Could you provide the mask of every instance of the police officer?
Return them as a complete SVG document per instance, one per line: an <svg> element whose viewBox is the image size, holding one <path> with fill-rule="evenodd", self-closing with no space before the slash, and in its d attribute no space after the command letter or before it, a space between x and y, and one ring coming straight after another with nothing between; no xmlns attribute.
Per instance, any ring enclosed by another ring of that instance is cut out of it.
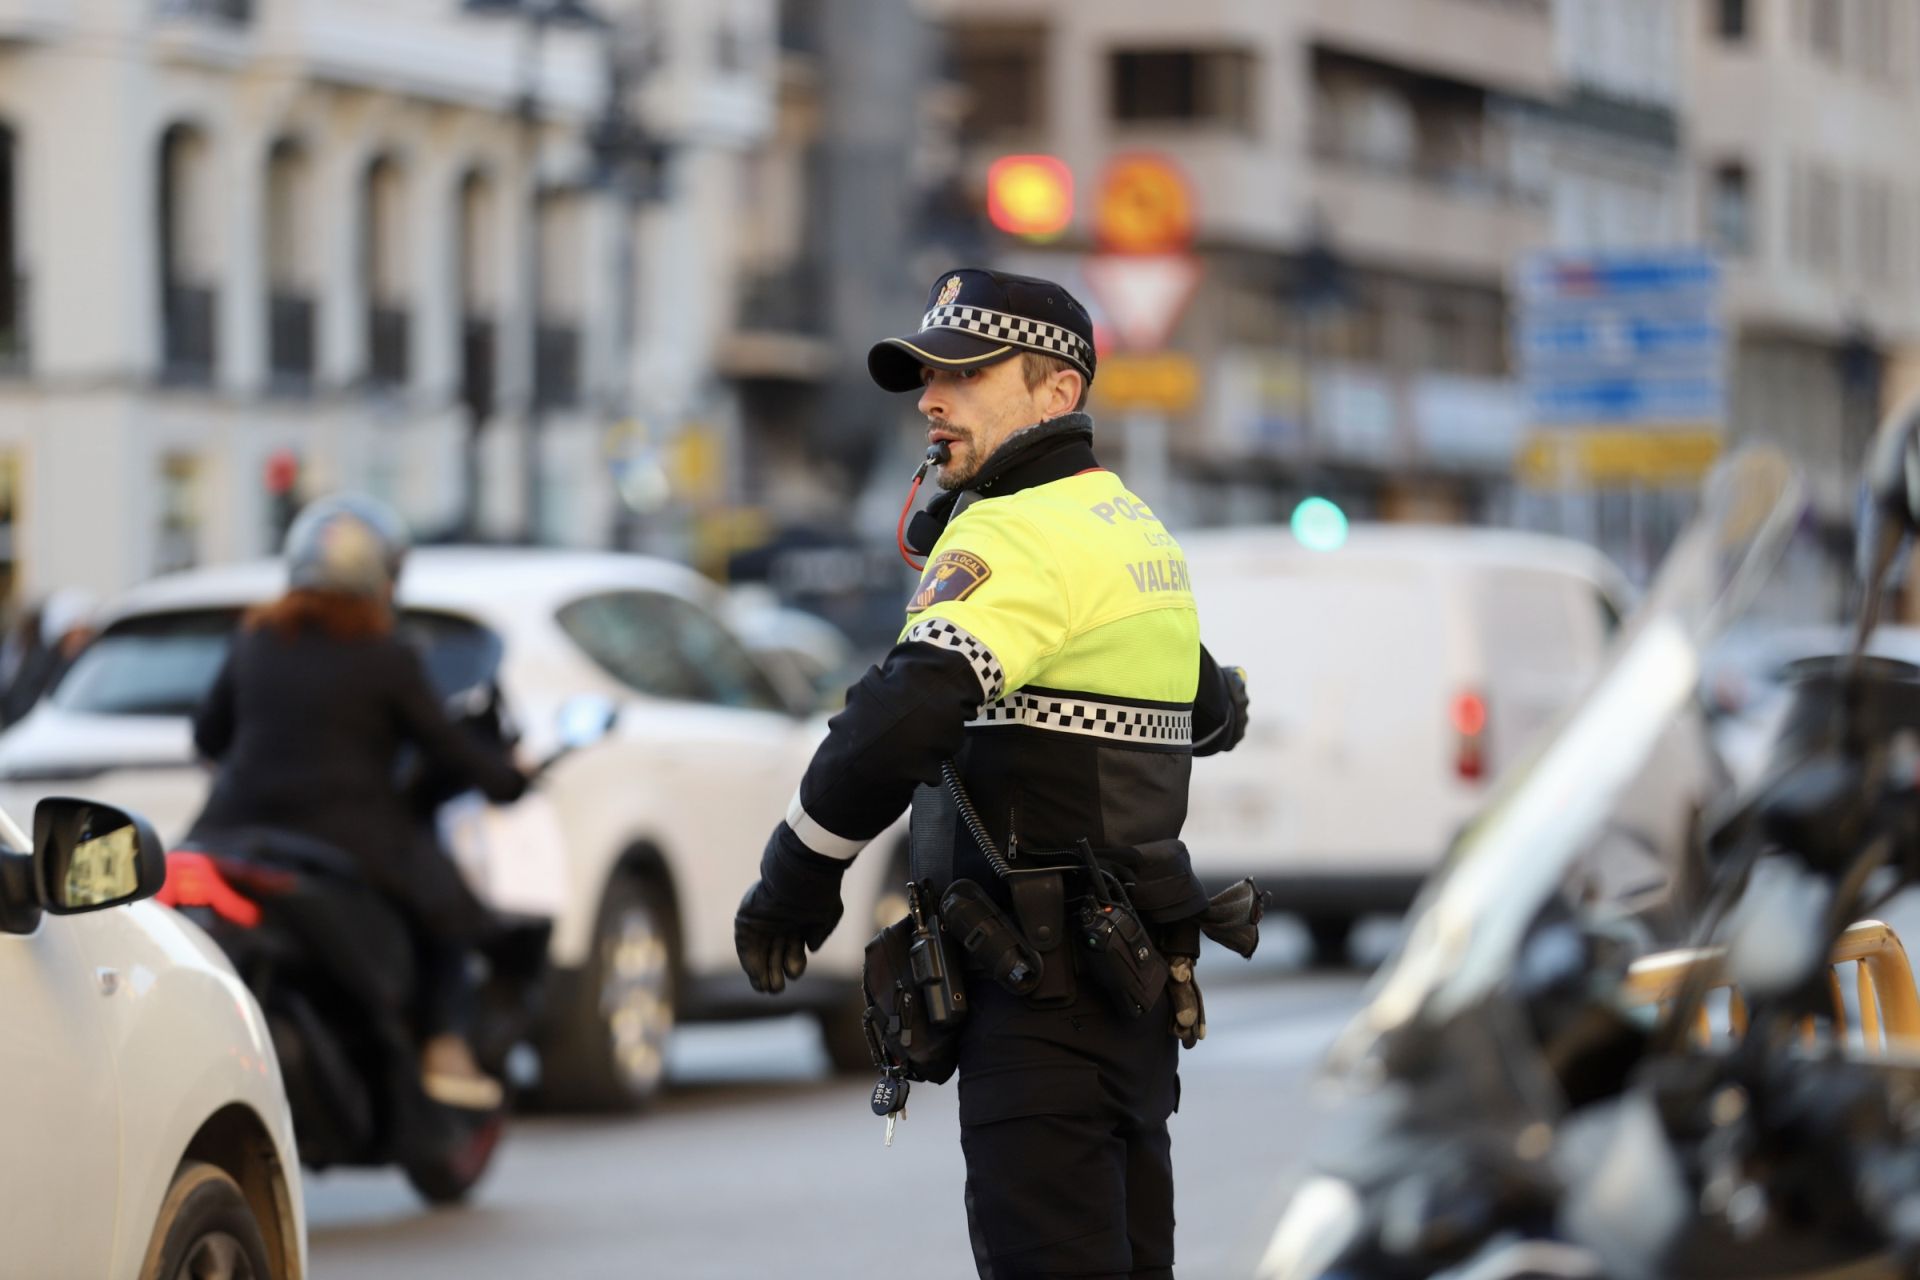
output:
<svg viewBox="0 0 1920 1280"><path fill-rule="evenodd" d="M914 804L911 852L915 879L971 879L1011 906L970 822L953 820L960 793L999 851L1179 849L1192 756L1230 747L1245 729L1245 684L1204 652L1184 556L1149 504L1097 463L1084 404L1096 365L1089 314L1066 290L1048 280L963 268L937 278L919 331L874 345L867 360L874 382L889 392L917 391L941 490L903 543L927 558L896 647L854 687L809 766L736 917L736 947L753 986L774 993L800 974L841 916L840 878L859 849ZM1167 999L1133 1018L1072 977L1074 949L1056 947L1055 927L1020 919L1057 981L1051 1000L1026 999L972 974L958 1061L967 1212L981 1276L1170 1276L1174 1257L1169 1117L1178 1100L1177 1047ZM958 786L941 787L943 760L956 765ZM1203 893L1176 911L1204 907Z"/></svg>

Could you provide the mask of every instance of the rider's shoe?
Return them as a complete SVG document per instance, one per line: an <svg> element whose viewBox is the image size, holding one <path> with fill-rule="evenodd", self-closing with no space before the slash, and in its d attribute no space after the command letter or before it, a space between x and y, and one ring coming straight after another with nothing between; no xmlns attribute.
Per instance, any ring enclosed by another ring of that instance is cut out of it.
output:
<svg viewBox="0 0 1920 1280"><path fill-rule="evenodd" d="M422 1086L428 1096L443 1105L481 1111L496 1110L504 1102L504 1090L501 1084L484 1073L475 1060L465 1037L455 1034L441 1034L428 1039L422 1051Z"/></svg>

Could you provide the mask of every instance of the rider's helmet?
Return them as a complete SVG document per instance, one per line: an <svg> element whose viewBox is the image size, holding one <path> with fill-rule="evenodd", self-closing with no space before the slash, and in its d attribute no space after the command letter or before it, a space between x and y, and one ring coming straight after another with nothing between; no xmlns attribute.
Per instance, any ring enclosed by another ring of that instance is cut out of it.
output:
<svg viewBox="0 0 1920 1280"><path fill-rule="evenodd" d="M321 498L304 507L289 528L284 547L291 588L321 590L383 599L398 579L410 541L405 522L389 505L362 494L346 493Z"/></svg>

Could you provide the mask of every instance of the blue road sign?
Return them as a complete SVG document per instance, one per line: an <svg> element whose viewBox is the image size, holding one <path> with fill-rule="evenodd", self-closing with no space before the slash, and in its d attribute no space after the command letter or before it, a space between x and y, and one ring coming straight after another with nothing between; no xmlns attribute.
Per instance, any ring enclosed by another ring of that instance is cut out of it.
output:
<svg viewBox="0 0 1920 1280"><path fill-rule="evenodd" d="M1543 252L1524 259L1516 275L1516 353L1533 423L1537 425L1719 425L1725 417L1725 332L1720 313L1720 271L1711 255L1699 249L1595 252L1591 253Z"/></svg>

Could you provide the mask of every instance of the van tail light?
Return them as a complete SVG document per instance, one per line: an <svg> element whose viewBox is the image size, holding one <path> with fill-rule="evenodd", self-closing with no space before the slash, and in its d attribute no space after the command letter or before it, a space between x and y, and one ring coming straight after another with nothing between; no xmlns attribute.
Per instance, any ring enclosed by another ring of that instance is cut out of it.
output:
<svg viewBox="0 0 1920 1280"><path fill-rule="evenodd" d="M244 928L253 928L260 923L261 909L242 889L269 895L291 891L296 878L290 873L230 859L221 859L196 850L175 850L167 855L167 880L156 897L159 902L174 907L207 907L225 921Z"/></svg>
<svg viewBox="0 0 1920 1280"><path fill-rule="evenodd" d="M1462 781L1477 782L1484 780L1486 773L1488 710L1485 699L1476 692L1468 691L1455 696L1450 708L1450 722L1455 734L1455 772Z"/></svg>

